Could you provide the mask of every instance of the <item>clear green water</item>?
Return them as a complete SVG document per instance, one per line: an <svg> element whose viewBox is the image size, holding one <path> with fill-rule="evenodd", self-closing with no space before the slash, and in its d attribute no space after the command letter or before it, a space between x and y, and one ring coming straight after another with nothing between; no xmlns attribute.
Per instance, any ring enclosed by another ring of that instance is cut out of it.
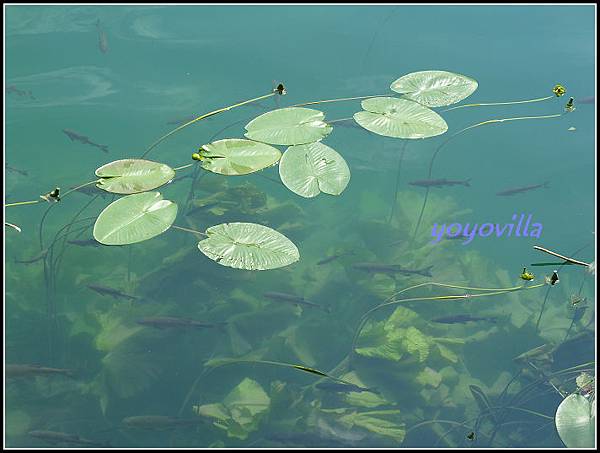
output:
<svg viewBox="0 0 600 453"><path fill-rule="evenodd" d="M46 214L40 241L40 226L47 204L5 208L6 219L23 229L5 231L5 363L71 369L74 376L33 376L5 379L5 446L38 447L55 445L29 434L36 429L63 432L116 447L366 447L562 447L552 419L562 396L540 376L595 360L595 288L593 276L580 266L562 266L558 286L466 300L408 302L374 312L358 342L360 352L348 358L361 315L402 289L431 281L467 287L506 288L523 284L519 277L523 266L554 259L531 248L538 244L588 262L595 261L595 105L577 101L595 95L595 11L593 6L468 7L412 6L145 6L8 6L5 10L5 86L25 91L5 93L5 162L28 175L5 170L5 203L35 199L57 186L65 189L93 179L95 169L112 160L140 156L151 143L174 127L167 122L200 114L269 92L275 82L284 81L289 94L277 100L281 106L322 99L392 93L388 85L402 75L421 70L447 70L476 78L480 87L462 103L501 102L546 97L557 82L568 88L564 97L531 104L473 108L441 113L450 128L444 136L408 142L403 161L394 218L389 222L403 141L340 125L323 141L346 158L353 176L343 195L303 199L280 185L277 166L249 176L227 177L196 170L197 180L183 179L158 190L181 207L176 224L201 230L225 222L242 221L268 225L289 237L300 249L301 261L281 269L256 273L223 267L198 252L195 236L174 229L144 243L123 247L83 247L57 241L51 258L25 265L14 261L36 257L75 216L89 219L90 228L72 231L68 240L91 240L91 222L113 198L71 194ZM189 163L191 154L231 123L217 138L242 138L246 122L277 105L272 97L258 106L241 107L190 126L152 150L150 158L176 167ZM429 244L433 223L511 223L511 215L523 213L543 225L541 238L479 237L464 247L456 241ZM568 96L576 98L575 112L556 118L487 125L462 134L448 143L437 157L432 177L471 181L469 185L432 189L417 239L410 241L425 191L407 183L426 178L430 157L450 133L489 119L562 113ZM226 357L276 361L312 367L380 391L345 394L316 389L320 376L278 366L244 363L208 370L207 359ZM149 316L185 317L206 322L229 322L225 329L154 329L135 322ZM418 269L433 265L431 277L364 273L351 266L365 260ZM134 429L122 422L127 416L166 415L199 424ZM263 298L265 291L289 292L331 308L331 313ZM330 120L350 117L360 109L359 101L315 105ZM406 292L405 297L423 298L477 292L426 286ZM513 361L516 356L546 343L553 353L529 365ZM85 286L91 284L113 287L139 298L135 302L101 295ZM587 296L587 309L571 328L570 295ZM468 386L481 387L495 407L493 417L481 410ZM225 405L223 422L196 414L194 408L218 403ZM189 193L196 202L220 201L215 209L184 215ZM108 148L110 153L69 139L61 129L71 129ZM551 382L562 392L576 392L575 373L561 375ZM431 319L461 314L496 320L438 324ZM495 195L501 190L545 183L549 186L506 198ZM100 52L97 19L106 38L107 52ZM353 252L321 266L316 262L340 252ZM532 268L538 284L552 267Z"/></svg>

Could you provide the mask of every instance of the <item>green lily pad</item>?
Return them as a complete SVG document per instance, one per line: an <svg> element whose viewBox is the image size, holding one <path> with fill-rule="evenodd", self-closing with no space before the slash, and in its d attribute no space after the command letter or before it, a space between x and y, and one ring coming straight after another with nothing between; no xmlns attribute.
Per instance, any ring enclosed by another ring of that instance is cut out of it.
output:
<svg viewBox="0 0 600 453"><path fill-rule="evenodd" d="M243 175L255 172L276 164L281 157L281 152L277 149L267 144L249 140L241 139L222 139L202 146L200 151L202 168L212 172L224 175Z"/></svg>
<svg viewBox="0 0 600 453"><path fill-rule="evenodd" d="M428 107L437 107L450 105L458 102L464 99L473 93L478 88L478 83L473 79L460 74L444 71L432 71L430 70L411 73L401 77L392 83L390 87L393 91L405 95L403 97L417 102Z"/></svg>
<svg viewBox="0 0 600 453"><path fill-rule="evenodd" d="M107 206L99 215L94 226L93 235L96 240L105 245L125 245L145 241L166 231L173 223L177 214L177 206L173 201L165 200L159 192L147 192L145 193L129 195L119 199Z"/></svg>
<svg viewBox="0 0 600 453"><path fill-rule="evenodd" d="M324 113L320 111L312 109L295 107L289 107L271 111L263 114L249 122L245 127L247 131L245 135L247 138L261 142L278 145L297 145L311 143L321 140L325 137L330 134L333 128L324 121Z"/></svg>
<svg viewBox="0 0 600 453"><path fill-rule="evenodd" d="M111 193L126 194L130 194L143 192L157 188L165 184L174 178L175 172L172 168L167 165L161 163L139 159L124 159L108 163L97 169L95 174L102 179L95 185L99 188Z"/></svg>
<svg viewBox="0 0 600 453"><path fill-rule="evenodd" d="M361 104L364 111L358 112L354 114L355 121L364 128L379 135L390 137L408 139L418 139L431 137L443 134L449 129L443 118L432 110L416 102L408 100L389 97L378 97L364 100Z"/></svg>
<svg viewBox="0 0 600 453"><path fill-rule="evenodd" d="M346 187L350 179L350 171L347 164L340 154L331 148L318 142L311 144L292 146L284 153L279 166L280 177L285 186L293 192L303 197L310 198L315 197L321 192L333 195L340 195Z"/></svg>
<svg viewBox="0 0 600 453"><path fill-rule="evenodd" d="M198 247L206 256L222 265L239 269L254 270L264 270L284 267L299 260L299 252L297 248L287 237L272 229L258 224L248 223L226 223L211 227L206 230L208 238L200 241Z"/></svg>
<svg viewBox="0 0 600 453"><path fill-rule="evenodd" d="M595 420L596 416L595 405L595 401L592 403L582 395L576 394L571 394L562 401L557 410L555 417L555 422L558 433L561 439L567 448L593 448L595 444Z"/></svg>

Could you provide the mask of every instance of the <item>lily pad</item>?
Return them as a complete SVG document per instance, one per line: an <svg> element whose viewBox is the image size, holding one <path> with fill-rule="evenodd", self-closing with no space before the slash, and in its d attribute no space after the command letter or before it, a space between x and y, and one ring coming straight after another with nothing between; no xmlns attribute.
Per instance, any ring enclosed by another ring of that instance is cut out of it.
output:
<svg viewBox="0 0 600 453"><path fill-rule="evenodd" d="M222 265L239 269L254 270L264 270L284 267L299 260L299 252L297 248L287 237L272 229L258 224L248 223L226 223L211 227L206 230L208 238L198 242L198 247L206 256Z"/></svg>
<svg viewBox="0 0 600 453"><path fill-rule="evenodd" d="M346 187L350 179L350 171L347 164L340 154L331 148L318 142L311 144L292 146L284 153L279 166L280 177L284 185L293 192L303 197L311 198L322 192L332 195L340 195Z"/></svg>
<svg viewBox="0 0 600 453"><path fill-rule="evenodd" d="M94 226L93 235L96 240L105 245L125 245L144 241L163 233L173 224L177 214L177 206L173 201L164 200L160 192L148 192L130 195L119 199L107 206L99 215Z"/></svg>
<svg viewBox="0 0 600 453"><path fill-rule="evenodd" d="M464 99L470 95L477 89L478 85L477 81L469 77L460 74L444 71L432 71L430 70L411 73L401 77L392 83L390 87L393 91L405 95L403 97L417 102L428 107L437 107L450 105L458 102Z"/></svg>
<svg viewBox="0 0 600 453"><path fill-rule="evenodd" d="M321 140L325 137L330 134L333 128L324 121L324 113L320 111L312 109L296 107L289 107L271 111L261 115L249 122L245 127L247 131L245 135L247 138L261 142L278 145L297 145L311 143Z"/></svg>
<svg viewBox="0 0 600 453"><path fill-rule="evenodd" d="M595 401L592 403L582 395L576 394L571 394L562 401L557 410L555 417L555 422L558 433L561 439L567 448L593 448L595 444L595 420L596 416L595 405Z"/></svg>
<svg viewBox="0 0 600 453"><path fill-rule="evenodd" d="M126 194L130 194L143 192L157 188L165 184L174 178L175 172L172 168L167 165L161 163L139 159L122 159L106 164L97 169L95 174L102 179L95 185L99 188L111 193Z"/></svg>
<svg viewBox="0 0 600 453"><path fill-rule="evenodd" d="M243 175L255 172L276 164L281 157L281 152L277 149L267 144L245 139L222 139L202 146L200 151L202 168L212 172L224 175Z"/></svg>
<svg viewBox="0 0 600 453"><path fill-rule="evenodd" d="M378 97L364 100L361 104L364 111L358 112L354 114L355 121L364 128L379 135L390 137L408 139L421 139L440 135L446 132L448 127L443 118L432 110L416 102L408 100L389 97Z"/></svg>

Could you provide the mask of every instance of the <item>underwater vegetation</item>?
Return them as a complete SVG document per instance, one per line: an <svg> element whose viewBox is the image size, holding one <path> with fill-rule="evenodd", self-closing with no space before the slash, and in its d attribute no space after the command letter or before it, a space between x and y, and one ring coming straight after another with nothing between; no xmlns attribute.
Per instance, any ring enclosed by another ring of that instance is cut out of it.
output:
<svg viewBox="0 0 600 453"><path fill-rule="evenodd" d="M271 92L196 116L154 141L140 156L115 160L98 167L90 179L63 192L58 186L34 200L6 203L5 209L47 203L36 238L32 227L6 223L6 234L30 234L32 244L12 266L31 266L7 281L7 316L43 326L48 352L44 366L10 351L14 344L27 340L8 325L6 366L8 431L23 444L33 439L46 445L179 446L466 447L555 446L559 438L568 447L593 447L595 419L595 365L588 341L594 335L594 303L587 303L584 288L595 273L595 265L574 257L586 248L567 255L537 245L536 250L559 258L559 262L531 264L557 269L547 275L536 275L516 261L510 273L475 251L453 254L451 241L431 245L429 235L418 236L421 226L444 216L465 216L454 200L430 190L433 186L469 183L432 176L435 157L456 137L482 125L561 118L574 110L573 97L555 114L485 119L452 133L442 114L458 109L557 101L567 90L557 83L547 96L525 100L456 105L438 112L433 109L460 103L478 89L476 79L449 71L429 70L407 74L390 83L391 95L319 100L264 112L245 124L244 138L223 138L198 146L189 163L174 166L148 159L149 154L181 129L245 105L288 93L281 82ZM448 135L433 151L426 178L413 182L426 193L395 191L389 219L371 219L360 206L381 202L367 192L356 206L354 223L340 222L335 231L328 231L303 207L314 197L341 196L351 183L351 169L341 151L322 143L331 136L337 120L326 121L326 113L306 106L360 100L361 109L351 117L358 126L378 136L402 140L398 173L409 141ZM93 198L77 209L56 232L48 234L47 219L72 201L82 188L93 189ZM277 165L276 188L290 190L283 201L253 178L236 185L231 181L249 175L268 177L267 171ZM510 369L477 369L475 358L492 353ZM497 342L510 334L523 339L520 350L497 351ZM114 198L97 214L85 216L91 204L107 193ZM69 138L108 152L107 147L73 131L64 130ZM90 424L69 417L69 411L85 406L92 417ZM173 197L186 181L176 178L191 172L188 199ZM97 21L100 52L108 52L107 34ZM65 264L92 255L78 272ZM497 193L509 195L539 188L537 184ZM33 306L15 295L21 292L40 302ZM400 247L389 247L389 238L401 238ZM157 395L167 396L169 405L159 404ZM44 282L32 289L30 281ZM323 251L323 239L332 246ZM146 413L131 412L141 406Z"/></svg>

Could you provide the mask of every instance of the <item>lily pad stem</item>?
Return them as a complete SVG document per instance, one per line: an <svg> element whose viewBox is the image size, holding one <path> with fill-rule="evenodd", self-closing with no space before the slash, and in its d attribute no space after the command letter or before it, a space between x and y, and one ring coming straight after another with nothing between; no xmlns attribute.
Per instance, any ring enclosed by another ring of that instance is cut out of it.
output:
<svg viewBox="0 0 600 453"><path fill-rule="evenodd" d="M509 105L531 103L538 102L548 100L556 97L554 96L547 96L545 97L527 100L514 101L506 102L486 103L465 104L449 108L441 111L442 113L445 112L457 109L470 107L487 106Z"/></svg>
<svg viewBox="0 0 600 453"><path fill-rule="evenodd" d="M172 228L178 229L184 231L202 235L208 237L210 236L208 234L199 231L187 228L174 225L171 225Z"/></svg>
<svg viewBox="0 0 600 453"><path fill-rule="evenodd" d="M201 120L232 109L243 105L261 100L270 97L274 96L278 94L277 92L273 92L268 94L261 96L248 100L226 107L207 113L187 122L166 134L161 137L149 146L149 148L142 154L141 158L143 158L155 147L167 138L175 133L192 124Z"/></svg>

